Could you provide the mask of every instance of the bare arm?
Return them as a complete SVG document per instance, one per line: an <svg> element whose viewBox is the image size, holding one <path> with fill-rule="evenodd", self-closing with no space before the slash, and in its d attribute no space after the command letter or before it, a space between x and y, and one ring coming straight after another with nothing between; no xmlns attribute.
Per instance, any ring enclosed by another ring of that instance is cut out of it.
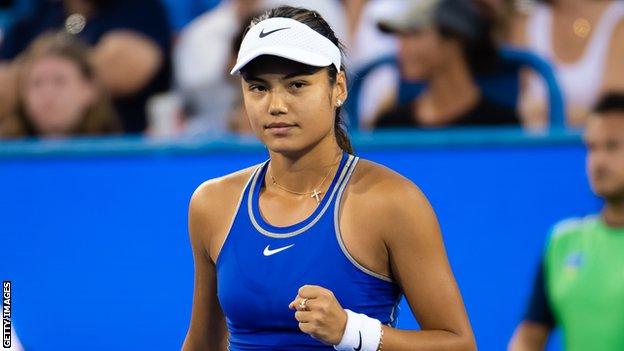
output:
<svg viewBox="0 0 624 351"><path fill-rule="evenodd" d="M385 224L387 227L385 240L390 256L390 263L394 277L402 287L410 306L422 329L421 331L395 329L384 326L383 349L389 351L411 350L415 351L436 350L476 350L474 338L461 296L447 259L437 219L427 199L410 181L402 180L394 189L389 210L383 213L391 213Z"/></svg>
<svg viewBox="0 0 624 351"><path fill-rule="evenodd" d="M118 30L110 33L103 37L93 50L92 59L98 75L112 95L117 96L129 95L137 92L144 88L154 77L162 65L164 60L163 54L157 44L147 37L136 32Z"/></svg>
<svg viewBox="0 0 624 351"><path fill-rule="evenodd" d="M508 346L509 351L543 351L550 332L555 327L556 323L546 292L545 265L544 257L539 263L534 282L527 309L523 318L524 319L517 327Z"/></svg>
<svg viewBox="0 0 624 351"><path fill-rule="evenodd" d="M537 99L528 92L530 76L535 74L530 68L522 68L520 72L520 91L517 111L520 116L524 127L530 129L538 129L545 128L548 124L548 107L543 99ZM526 29L528 18L526 14L518 14L512 18L509 40L510 44L527 49L528 46L526 33Z"/></svg>
<svg viewBox="0 0 624 351"><path fill-rule="evenodd" d="M550 329L546 326L537 323L527 322L525 321L520 324L515 331L513 336L509 344L508 349L510 351L543 351L547 341Z"/></svg>
<svg viewBox="0 0 624 351"><path fill-rule="evenodd" d="M218 302L216 291L216 275L215 266L210 258L208 245L210 232L208 204L207 200L210 190L208 185L204 184L196 191L191 200L189 211L189 230L195 265L195 281L192 311L190 325L182 349L186 351L203 350L215 351L227 350L227 330L223 313Z"/></svg>
<svg viewBox="0 0 624 351"><path fill-rule="evenodd" d="M613 33L611 40L609 52L604 73L602 92L613 90L621 91L624 90L624 21L621 21L616 27Z"/></svg>
<svg viewBox="0 0 624 351"><path fill-rule="evenodd" d="M355 34L361 18L363 10L368 0L348 0L343 2L345 10L348 28L349 41L354 43Z"/></svg>
<svg viewBox="0 0 624 351"><path fill-rule="evenodd" d="M0 64L0 124L2 124L3 118L6 118L12 111L16 102L17 74L16 65L9 62L2 61Z"/></svg>

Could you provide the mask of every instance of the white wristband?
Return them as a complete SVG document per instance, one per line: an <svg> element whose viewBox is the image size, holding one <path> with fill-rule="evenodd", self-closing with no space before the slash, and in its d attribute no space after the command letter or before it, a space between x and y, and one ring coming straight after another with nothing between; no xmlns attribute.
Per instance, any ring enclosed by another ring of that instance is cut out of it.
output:
<svg viewBox="0 0 624 351"><path fill-rule="evenodd" d="M376 351L379 345L381 337L381 323L379 320L369 317L364 314L358 314L345 308L347 315L347 321L344 334L339 344L334 346L334 349L341 351L351 351L355 350L368 351Z"/></svg>

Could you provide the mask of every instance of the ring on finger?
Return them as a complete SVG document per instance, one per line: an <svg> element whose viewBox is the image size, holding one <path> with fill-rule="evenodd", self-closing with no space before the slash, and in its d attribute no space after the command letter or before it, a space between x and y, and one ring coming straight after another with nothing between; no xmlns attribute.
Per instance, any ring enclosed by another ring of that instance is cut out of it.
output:
<svg viewBox="0 0 624 351"><path fill-rule="evenodd" d="M308 307L306 303L307 303L308 299L309 298L303 298L301 302L299 304L299 308L302 310L307 311L308 309Z"/></svg>

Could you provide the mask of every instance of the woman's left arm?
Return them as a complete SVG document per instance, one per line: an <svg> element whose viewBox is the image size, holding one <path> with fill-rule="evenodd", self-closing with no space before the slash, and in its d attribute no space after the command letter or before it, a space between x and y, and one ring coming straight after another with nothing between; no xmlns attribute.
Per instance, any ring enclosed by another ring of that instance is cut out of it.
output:
<svg viewBox="0 0 624 351"><path fill-rule="evenodd" d="M411 350L415 351L436 350L476 350L474 338L459 290L448 262L437 218L427 199L417 187L406 180L399 191L393 191L397 197L389 206L395 207L383 212L392 214L387 219L384 241L388 249L391 268L395 280L400 284L412 311L421 326L422 331L401 330L383 326L383 350L390 351Z"/></svg>
<svg viewBox="0 0 624 351"><path fill-rule="evenodd" d="M408 180L385 173L376 175L375 179L386 179L369 185L367 197L374 203L374 213L358 212L362 219L375 218L374 223L368 222L367 228L377 234L371 235L382 239L387 250L389 263L393 277L403 290L413 313L420 325L421 330L402 330L383 325L382 351L471 351L476 350L474 338L461 296L447 259L437 219L427 199L417 187ZM295 316L302 331L327 344L336 345L349 335L347 314L331 291L319 286L302 286L289 307L296 311ZM368 340L364 349L362 342L368 339L365 335L372 335L376 332L372 329L356 335L349 344L355 350L373 350L379 342ZM358 319L357 325L377 329L379 324L365 322L373 320L365 316L353 317Z"/></svg>

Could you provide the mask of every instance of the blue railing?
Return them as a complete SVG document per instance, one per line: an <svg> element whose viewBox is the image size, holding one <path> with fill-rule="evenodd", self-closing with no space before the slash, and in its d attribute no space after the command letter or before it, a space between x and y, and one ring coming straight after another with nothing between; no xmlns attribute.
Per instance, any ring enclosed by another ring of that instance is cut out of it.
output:
<svg viewBox="0 0 624 351"><path fill-rule="evenodd" d="M566 113L564 99L554 70L549 61L525 49L509 46L505 46L500 49L500 56L504 64L498 72L476 76L476 80L485 96L492 100L511 108L517 108L518 101L520 94L520 71L524 68L529 68L544 80L548 92L549 118L550 126L554 128L560 128L564 126ZM361 115L359 106L363 85L368 75L384 66L397 67L399 63L397 55L386 55L361 67L354 73L350 87L350 97L347 101L345 108L349 116L349 124L353 130L359 129L359 119ZM401 81L397 89L399 103L409 101L419 94L425 88L425 83L421 81L413 82Z"/></svg>
<svg viewBox="0 0 624 351"><path fill-rule="evenodd" d="M63 140L38 140L0 141L0 159L40 157L141 155L146 154L204 154L213 152L234 151L238 152L257 151L263 148L262 144L253 136L223 135L208 138L168 139L153 139L134 136L125 137L79 138ZM495 128L481 129L451 129L430 131L416 130L387 130L375 132L357 132L352 134L351 138L356 150L378 150L402 148L435 148L452 146L459 147L553 145L558 144L577 144L581 141L580 132L576 130L556 129L540 132L529 132L516 128Z"/></svg>

